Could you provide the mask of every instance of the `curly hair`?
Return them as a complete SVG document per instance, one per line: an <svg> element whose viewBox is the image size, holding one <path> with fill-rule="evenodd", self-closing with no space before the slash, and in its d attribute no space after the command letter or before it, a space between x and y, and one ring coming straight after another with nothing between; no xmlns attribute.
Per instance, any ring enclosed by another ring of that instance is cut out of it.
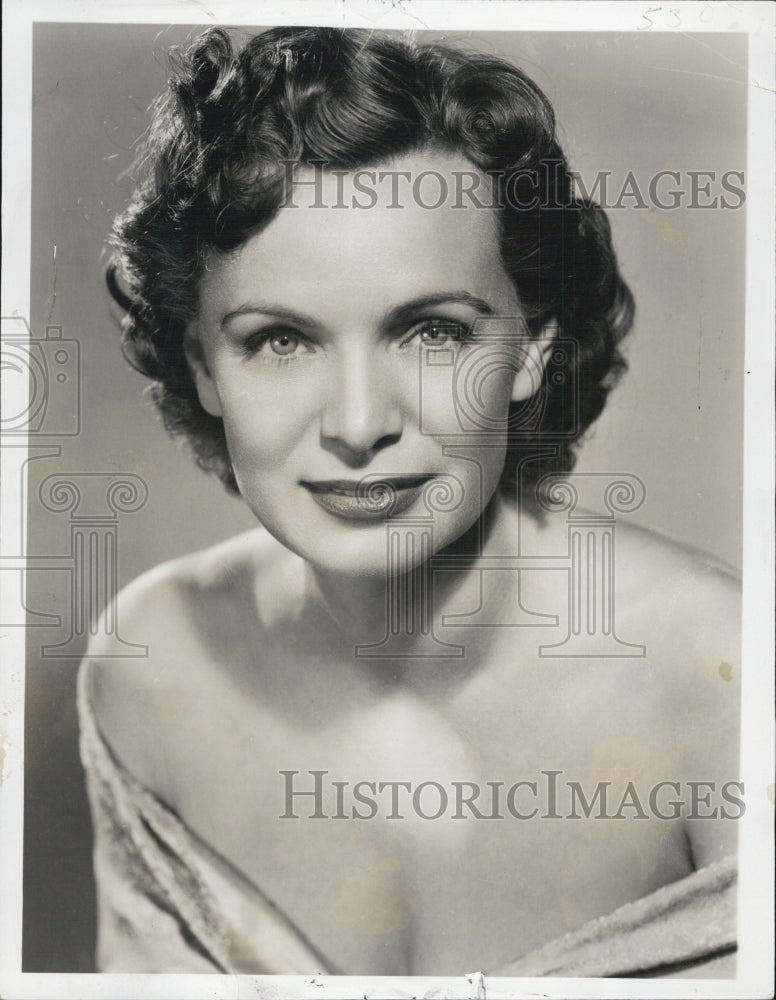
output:
<svg viewBox="0 0 776 1000"><path fill-rule="evenodd" d="M462 155L493 182L502 259L534 336L548 323L557 323L558 335L573 346L543 379L532 433L511 434L502 485L511 490L535 484L543 473L571 471L580 437L603 410L608 394L626 366L618 345L633 323L633 297L619 273L608 222L600 206L577 198L566 159L556 139L553 108L538 87L518 69L503 60L438 44L419 45L391 35L355 30L324 28L282 28L263 31L237 49L223 29L208 30L185 51L172 51L173 75L153 109L153 120L136 162L138 185L129 207L115 222L107 281L112 295L124 310L122 346L129 363L153 381L151 393L170 434L188 438L199 466L218 475L230 491L238 491L221 421L202 408L183 350L183 331L198 309L198 281L210 252L229 253L268 224L282 207L287 162L354 169L427 148Z"/></svg>

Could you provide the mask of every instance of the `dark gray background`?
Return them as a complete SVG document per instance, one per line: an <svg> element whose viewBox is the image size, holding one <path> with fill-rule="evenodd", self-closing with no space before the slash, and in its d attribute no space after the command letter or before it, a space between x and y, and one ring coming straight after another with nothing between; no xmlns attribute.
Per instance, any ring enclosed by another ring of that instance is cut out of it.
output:
<svg viewBox="0 0 776 1000"><path fill-rule="evenodd" d="M131 180L119 177L131 161L133 144L146 125L145 109L166 80L163 50L199 29L128 25L37 24L34 32L31 328L39 338L52 323L81 345L81 433L62 442L62 459L32 462L29 487L29 549L39 555L68 550L68 517L44 510L36 498L42 478L59 470L136 473L149 483L149 501L141 511L122 517L119 527L119 581L121 585L163 560L210 544L254 524L248 510L199 472L167 437L140 398L144 382L123 363L103 281L103 249L112 218L130 197ZM637 322L628 352L632 369L582 451L579 470L634 472L646 483L648 499L633 520L740 566L745 236L745 210L636 210L630 207L610 212L622 266L638 300ZM682 188L690 190L686 170L724 171L746 169L746 36L738 35L559 33L481 33L458 35L466 44L510 58L535 78L554 103L571 163L589 183L601 169L610 171L615 192L632 169L644 189L655 172L669 168L683 172ZM63 615L63 629L28 629L25 819L24 966L25 971L89 971L93 966L94 903L90 863L90 827L77 751L74 682L77 659L40 658L40 645L64 639L69 621L70 582L66 572L32 573L27 597L30 608Z"/></svg>

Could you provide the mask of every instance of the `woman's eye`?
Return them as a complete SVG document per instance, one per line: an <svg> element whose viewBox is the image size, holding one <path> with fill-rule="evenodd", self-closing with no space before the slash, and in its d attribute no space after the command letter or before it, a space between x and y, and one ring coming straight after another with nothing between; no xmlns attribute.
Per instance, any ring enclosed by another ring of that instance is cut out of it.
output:
<svg viewBox="0 0 776 1000"><path fill-rule="evenodd" d="M311 348L304 338L291 329L277 329L264 332L256 336L249 338L244 347L244 353L249 357L256 355L262 356L267 361L281 361L292 360L301 355L309 352Z"/></svg>
<svg viewBox="0 0 776 1000"><path fill-rule="evenodd" d="M293 354L299 346L300 342L299 338L294 334L290 332L279 332L268 337L267 344L272 352L280 356L287 356Z"/></svg>
<svg viewBox="0 0 776 1000"><path fill-rule="evenodd" d="M463 324L448 320L429 320L420 325L418 332L421 343L427 346L439 346L462 341L468 336L468 329Z"/></svg>

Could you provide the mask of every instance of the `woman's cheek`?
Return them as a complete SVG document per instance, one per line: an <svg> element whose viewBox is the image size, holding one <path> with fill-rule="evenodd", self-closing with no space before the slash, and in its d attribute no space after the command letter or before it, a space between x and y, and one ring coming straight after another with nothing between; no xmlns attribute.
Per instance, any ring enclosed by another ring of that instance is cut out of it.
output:
<svg viewBox="0 0 776 1000"><path fill-rule="evenodd" d="M471 437L473 444L482 444L492 437L494 441L503 438L507 423L513 375L504 369L480 364L477 368L460 366L456 369L441 368L434 378L425 378L421 384L420 410L422 431L442 438L449 436L456 438L458 444L466 445L466 437Z"/></svg>
<svg viewBox="0 0 776 1000"><path fill-rule="evenodd" d="M235 466L245 459L274 463L288 457L302 438L310 434L311 427L317 426L315 394L311 387L294 382L279 387L277 380L267 379L260 386L253 383L236 387L222 398L224 426L231 459Z"/></svg>

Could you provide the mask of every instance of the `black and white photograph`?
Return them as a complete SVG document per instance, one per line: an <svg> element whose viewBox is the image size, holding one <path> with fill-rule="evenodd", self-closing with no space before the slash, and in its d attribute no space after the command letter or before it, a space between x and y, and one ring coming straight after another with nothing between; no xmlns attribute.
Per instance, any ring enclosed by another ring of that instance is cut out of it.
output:
<svg viewBox="0 0 776 1000"><path fill-rule="evenodd" d="M122 4L6 0L4 43L2 408L2 679L0 993L3 997L765 997L773 994L774 5L754 3L377 2Z"/></svg>

